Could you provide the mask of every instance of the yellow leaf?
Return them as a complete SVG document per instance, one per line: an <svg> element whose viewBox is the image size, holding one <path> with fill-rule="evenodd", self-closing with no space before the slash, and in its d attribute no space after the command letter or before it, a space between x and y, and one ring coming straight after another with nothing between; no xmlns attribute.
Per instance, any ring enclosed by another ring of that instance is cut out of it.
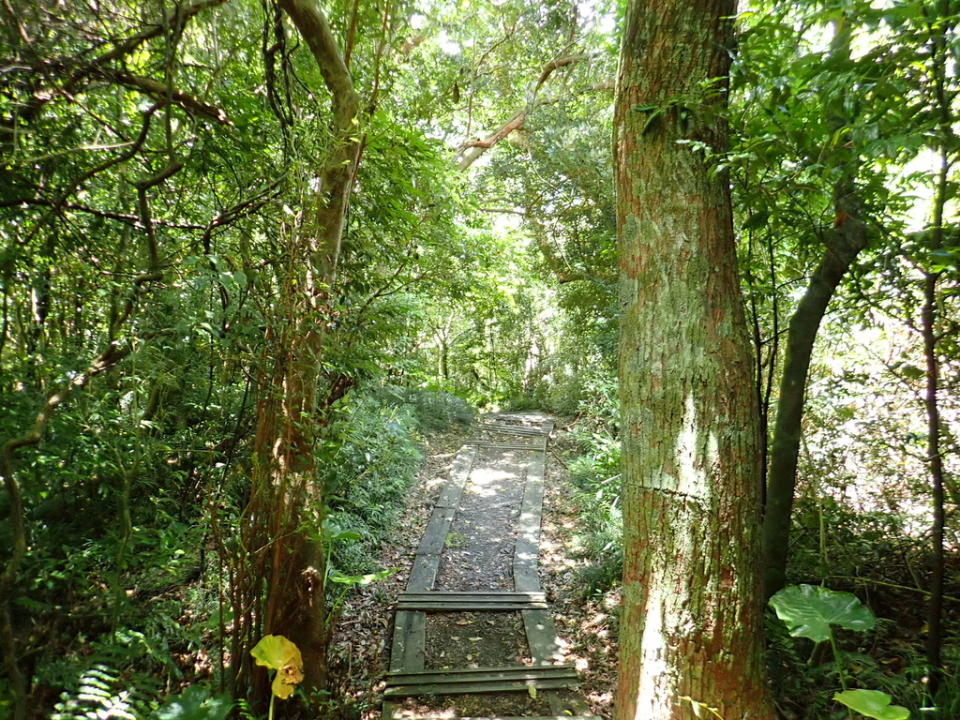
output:
<svg viewBox="0 0 960 720"><path fill-rule="evenodd" d="M535 700L537 699L537 688L533 685L528 685L528 693L531 698Z"/></svg>
<svg viewBox="0 0 960 720"><path fill-rule="evenodd" d="M297 671L293 668L288 667L277 671L272 684L272 693L281 699L287 699L294 691L298 683L302 681L303 677L302 671Z"/></svg>
<svg viewBox="0 0 960 720"><path fill-rule="evenodd" d="M287 699L293 692L295 688L303 679L303 665L301 653L296 645L283 636L268 635L261 639L251 652L257 664L276 671L272 686L272 693L280 699Z"/></svg>
<svg viewBox="0 0 960 720"><path fill-rule="evenodd" d="M288 665L296 665L302 670L302 658L298 647L284 636L276 635L267 635L261 639L251 651L257 665L263 666L275 670L279 670Z"/></svg>

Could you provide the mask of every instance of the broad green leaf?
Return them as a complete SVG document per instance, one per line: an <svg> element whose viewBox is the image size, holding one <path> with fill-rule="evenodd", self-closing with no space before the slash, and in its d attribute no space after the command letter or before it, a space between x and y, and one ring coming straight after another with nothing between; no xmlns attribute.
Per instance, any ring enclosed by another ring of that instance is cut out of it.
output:
<svg viewBox="0 0 960 720"><path fill-rule="evenodd" d="M805 637L817 642L828 640L831 636L831 624L850 630L865 631L874 628L875 616L857 597L850 593L831 590L817 586L805 585L796 585L783 588L771 598L769 603L794 637Z"/></svg>
<svg viewBox="0 0 960 720"><path fill-rule="evenodd" d="M876 720L908 720L911 712L905 707L891 704L892 700L891 696L880 691L864 689L856 689L835 693L834 699L847 707L864 716Z"/></svg>
<svg viewBox="0 0 960 720"><path fill-rule="evenodd" d="M228 695L211 695L209 690L201 686L190 686L181 693L168 699L152 716L153 720L222 720L228 715L232 708L232 703Z"/></svg>

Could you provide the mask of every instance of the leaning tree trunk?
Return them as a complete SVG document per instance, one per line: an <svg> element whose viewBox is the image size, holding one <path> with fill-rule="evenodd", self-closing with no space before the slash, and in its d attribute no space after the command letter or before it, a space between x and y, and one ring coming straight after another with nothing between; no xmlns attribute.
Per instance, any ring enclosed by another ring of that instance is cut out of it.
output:
<svg viewBox="0 0 960 720"><path fill-rule="evenodd" d="M828 305L842 279L861 251L867 247L868 237L861 200L855 182L859 165L858 150L849 142L836 149L833 159L841 175L833 190L835 222L824 238L824 252L789 323L770 457L769 472L763 521L762 542L765 596L769 597L781 588L785 581L792 511L795 493L805 394L810 362L817 334ZM837 57L850 59L851 23L840 23L832 42L832 54ZM828 105L832 130L837 133L850 124L843 98L834 98Z"/></svg>
<svg viewBox="0 0 960 720"><path fill-rule="evenodd" d="M806 385L812 353L818 331L830 300L853 261L866 244L862 223L850 221L853 232L835 232L835 238L826 248L805 292L789 322L784 362L777 403L777 412L773 435L763 527L764 588L767 597L783 587L788 553L791 517L795 491Z"/></svg>
<svg viewBox="0 0 960 720"><path fill-rule="evenodd" d="M709 715L708 707L727 720L774 717L764 686L759 576L756 571L759 533L758 417L752 387L752 363L737 274L728 182L710 171L699 152L677 140L694 138L722 152L726 147L725 84L729 61L734 0L630 0L619 69L615 120L617 207L622 312L619 369L624 441L623 461L625 554L620 665L615 714L616 720L659 720Z"/></svg>

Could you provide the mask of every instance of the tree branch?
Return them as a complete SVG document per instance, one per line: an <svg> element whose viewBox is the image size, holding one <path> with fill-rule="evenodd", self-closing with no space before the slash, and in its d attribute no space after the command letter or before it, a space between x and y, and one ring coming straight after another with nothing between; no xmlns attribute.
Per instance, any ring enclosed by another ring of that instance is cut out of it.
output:
<svg viewBox="0 0 960 720"><path fill-rule="evenodd" d="M168 99L190 113L202 116L225 125L232 125L223 109L198 99L187 93L170 87L159 81L148 77L138 76L123 72L107 73L119 83L138 89L148 95L159 103L166 104Z"/></svg>
<svg viewBox="0 0 960 720"><path fill-rule="evenodd" d="M349 129L359 110L360 98L355 89L347 67L325 16L314 0L278 0L278 4L290 17L311 50L328 90L331 92L335 127L342 132Z"/></svg>
<svg viewBox="0 0 960 720"><path fill-rule="evenodd" d="M526 106L514 114L511 118L483 140L477 139L468 141L461 146L461 157L458 163L458 168L462 171L467 169L489 149L523 126L527 118L537 103L537 96L541 88L556 71L562 68L570 66L589 58L587 54L574 54L555 58L544 65L534 86L530 92Z"/></svg>

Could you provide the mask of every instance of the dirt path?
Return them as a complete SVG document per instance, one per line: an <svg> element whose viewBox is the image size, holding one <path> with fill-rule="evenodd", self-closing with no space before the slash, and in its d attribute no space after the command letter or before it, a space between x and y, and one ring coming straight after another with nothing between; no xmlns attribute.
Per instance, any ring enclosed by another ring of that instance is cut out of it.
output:
<svg viewBox="0 0 960 720"><path fill-rule="evenodd" d="M575 691L579 679L575 668L562 662L561 641L557 639L550 607L541 588L538 569L546 444L553 420L539 413L516 413L485 416L474 438L457 455L433 509L414 558L405 593L400 594L396 615L383 718L561 716L586 715L586 705Z"/></svg>

